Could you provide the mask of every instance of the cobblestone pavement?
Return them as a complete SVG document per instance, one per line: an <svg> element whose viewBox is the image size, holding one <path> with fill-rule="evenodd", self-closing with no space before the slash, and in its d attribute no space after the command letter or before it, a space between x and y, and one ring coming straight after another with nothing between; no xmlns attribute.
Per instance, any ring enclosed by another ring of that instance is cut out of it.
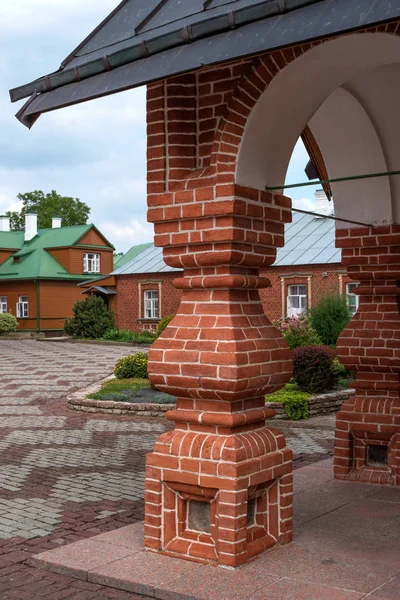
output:
<svg viewBox="0 0 400 600"><path fill-rule="evenodd" d="M70 411L66 405L66 394L110 375L116 359L130 352L126 348L29 341L0 341L0 600L55 600L67 598L80 600L135 599L139 596L29 567L25 563L30 555L141 520L143 515L144 458L161 432L171 426L163 418L136 419ZM288 423L282 423L289 444L295 452L295 467L327 457L332 451L333 438L332 419L317 426L298 427ZM273 426L281 427L280 423L274 421Z"/></svg>

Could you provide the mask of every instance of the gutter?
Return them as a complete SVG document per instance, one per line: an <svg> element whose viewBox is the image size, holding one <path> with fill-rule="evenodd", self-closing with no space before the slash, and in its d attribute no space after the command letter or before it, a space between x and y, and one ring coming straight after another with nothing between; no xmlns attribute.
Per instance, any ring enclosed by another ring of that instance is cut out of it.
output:
<svg viewBox="0 0 400 600"><path fill-rule="evenodd" d="M19 87L10 90L10 98L12 103L28 97L53 90L94 76L182 45L229 31L254 22L283 14L313 4L321 2L321 0L267 0L255 5L246 7L221 15L209 18L180 28L168 33L145 40L86 63L69 69L62 67L56 72Z"/></svg>

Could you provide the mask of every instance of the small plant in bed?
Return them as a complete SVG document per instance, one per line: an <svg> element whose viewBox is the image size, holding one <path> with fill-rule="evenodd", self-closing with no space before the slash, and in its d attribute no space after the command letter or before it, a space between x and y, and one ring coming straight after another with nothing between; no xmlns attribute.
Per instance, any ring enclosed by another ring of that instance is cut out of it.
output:
<svg viewBox="0 0 400 600"><path fill-rule="evenodd" d="M111 379L104 383L101 390L88 396L90 399L119 402L134 403L175 404L176 398L152 389L147 379Z"/></svg>
<svg viewBox="0 0 400 600"><path fill-rule="evenodd" d="M313 396L311 394L300 390L296 383L288 383L280 390L264 397L267 402L279 402L283 405L285 412L291 420L307 419L309 415L308 401Z"/></svg>
<svg viewBox="0 0 400 600"><path fill-rule="evenodd" d="M128 330L111 329L105 332L102 339L109 341L113 341L133 343L144 344L150 344L157 338L154 334L149 331L145 330L139 333Z"/></svg>

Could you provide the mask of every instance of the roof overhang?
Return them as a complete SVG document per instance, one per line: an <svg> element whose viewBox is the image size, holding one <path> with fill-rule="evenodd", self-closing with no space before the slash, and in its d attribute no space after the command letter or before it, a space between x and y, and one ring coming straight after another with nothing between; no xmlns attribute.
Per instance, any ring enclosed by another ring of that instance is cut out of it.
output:
<svg viewBox="0 0 400 600"><path fill-rule="evenodd" d="M105 287L99 286L92 286L88 288L81 292L81 294L88 294L94 292L98 292L105 295L115 295L116 291L110 289Z"/></svg>
<svg viewBox="0 0 400 600"><path fill-rule="evenodd" d="M263 2L249 6L246 12L242 9L172 31L162 36L154 37L87 63L62 70L10 91L11 100L16 101L32 95L16 116L23 124L30 128L41 114L61 108L130 89L210 65L220 64L248 56L260 54L275 49L329 36L400 18L400 7L399 2L367 0L286 0L278 2ZM275 14L270 12L275 5ZM282 15L282 5L286 11Z"/></svg>

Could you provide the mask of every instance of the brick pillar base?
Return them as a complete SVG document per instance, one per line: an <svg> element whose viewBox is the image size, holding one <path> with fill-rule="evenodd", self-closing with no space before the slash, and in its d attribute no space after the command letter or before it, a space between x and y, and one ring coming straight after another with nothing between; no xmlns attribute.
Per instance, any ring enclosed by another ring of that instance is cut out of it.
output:
<svg viewBox="0 0 400 600"><path fill-rule="evenodd" d="M292 492L292 455L279 431L265 426L265 420L275 412L265 408L264 395L283 386L292 375L291 355L286 343L264 314L258 290L270 283L257 275L259 268L273 263L277 246L283 244L284 221L290 220L290 202L287 198L233 186L223 189L200 190L202 201L195 201L195 191L157 196L158 208L149 210L149 218L156 223L156 243L165 246L164 255L167 264L185 269L185 277L175 280L175 285L182 290L182 300L177 315L149 351L149 379L161 390L177 396L177 408L168 412L166 417L175 422L175 430L162 435L147 458L146 477L145 546L149 549L196 560L236 567L278 542L291 540ZM168 222L168 215L179 215L179 223Z"/></svg>
<svg viewBox="0 0 400 600"><path fill-rule="evenodd" d="M357 292L360 296L360 304L357 313L342 333L338 342L338 354L341 361L349 368L356 372L355 395L346 401L337 415L334 470L336 479L349 479L378 483L400 485L400 288L398 284L400 277L400 224L386 227L337 230L337 246L343 248L342 261L352 279L361 282Z"/></svg>

